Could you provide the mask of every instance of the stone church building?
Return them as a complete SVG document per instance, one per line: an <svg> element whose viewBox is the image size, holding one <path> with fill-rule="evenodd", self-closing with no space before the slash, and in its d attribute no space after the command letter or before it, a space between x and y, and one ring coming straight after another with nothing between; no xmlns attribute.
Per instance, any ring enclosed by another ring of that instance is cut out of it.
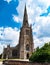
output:
<svg viewBox="0 0 50 65"><path fill-rule="evenodd" d="M14 58L27 59L30 57L33 51L34 47L33 38L31 25L30 27L28 23L28 18L27 14L26 5L24 11L23 24L20 30L20 34L19 41L18 45L17 45L14 47L10 47L10 45L7 46L7 48L4 48L3 53L3 58Z"/></svg>

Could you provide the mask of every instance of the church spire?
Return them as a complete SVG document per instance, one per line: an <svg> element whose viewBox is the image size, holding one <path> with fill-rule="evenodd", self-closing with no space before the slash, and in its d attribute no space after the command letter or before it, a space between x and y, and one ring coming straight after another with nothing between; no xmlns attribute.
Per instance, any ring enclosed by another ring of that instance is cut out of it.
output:
<svg viewBox="0 0 50 65"><path fill-rule="evenodd" d="M25 4L24 15L23 22L23 26L28 26L28 18L27 13L26 6Z"/></svg>

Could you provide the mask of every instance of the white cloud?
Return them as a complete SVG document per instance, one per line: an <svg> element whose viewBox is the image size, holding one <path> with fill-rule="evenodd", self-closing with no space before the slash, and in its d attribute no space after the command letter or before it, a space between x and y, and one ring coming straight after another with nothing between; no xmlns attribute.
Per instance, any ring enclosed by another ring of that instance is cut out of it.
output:
<svg viewBox="0 0 50 65"><path fill-rule="evenodd" d="M19 32L21 31L16 28L12 29L14 28L9 27L5 28L1 27L0 30L0 46L2 50L0 50L0 54L1 53L3 49L3 44L5 46L9 44L12 46L16 46L18 44L19 36Z"/></svg>
<svg viewBox="0 0 50 65"><path fill-rule="evenodd" d="M50 42L50 37L44 37L40 38L40 39L35 36L34 37L34 48L41 47L46 43Z"/></svg>
<svg viewBox="0 0 50 65"><path fill-rule="evenodd" d="M46 4L44 5L48 7L50 5L50 1L48 0L41 0L43 1L39 0L38 1L40 2L44 4Z"/></svg>
<svg viewBox="0 0 50 65"><path fill-rule="evenodd" d="M13 20L18 23L19 22L21 22L20 18L18 16L14 15L13 16Z"/></svg>
<svg viewBox="0 0 50 65"><path fill-rule="evenodd" d="M6 44L1 44L0 42L0 55L2 53L4 48L7 47Z"/></svg>
<svg viewBox="0 0 50 65"><path fill-rule="evenodd" d="M45 44L42 42L45 42L39 39L35 36L33 37L34 39L34 48L41 47Z"/></svg>
<svg viewBox="0 0 50 65"><path fill-rule="evenodd" d="M39 46L40 47L41 47L45 44L43 43L50 42L50 17L48 16L46 17L36 17L36 21L34 26L32 26L33 32L33 33L37 33L33 35L34 39L34 44L35 48ZM38 39L38 37L39 37L39 38Z"/></svg>
<svg viewBox="0 0 50 65"><path fill-rule="evenodd" d="M13 0L3 0L9 3Z"/></svg>
<svg viewBox="0 0 50 65"><path fill-rule="evenodd" d="M46 17L36 17L36 25L35 29L38 25L40 28L38 29L41 29L43 31L50 33L50 17L48 16ZM40 31L41 30L39 30L39 31ZM44 32L44 34L45 34L45 33Z"/></svg>
<svg viewBox="0 0 50 65"><path fill-rule="evenodd" d="M50 37L44 37L42 38L44 42L45 43L50 42Z"/></svg>

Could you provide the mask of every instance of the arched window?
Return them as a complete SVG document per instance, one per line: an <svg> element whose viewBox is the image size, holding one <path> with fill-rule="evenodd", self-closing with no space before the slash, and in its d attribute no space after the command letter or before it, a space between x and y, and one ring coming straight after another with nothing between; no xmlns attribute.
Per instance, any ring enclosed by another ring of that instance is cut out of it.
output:
<svg viewBox="0 0 50 65"><path fill-rule="evenodd" d="M29 44L26 45L26 50L29 51Z"/></svg>

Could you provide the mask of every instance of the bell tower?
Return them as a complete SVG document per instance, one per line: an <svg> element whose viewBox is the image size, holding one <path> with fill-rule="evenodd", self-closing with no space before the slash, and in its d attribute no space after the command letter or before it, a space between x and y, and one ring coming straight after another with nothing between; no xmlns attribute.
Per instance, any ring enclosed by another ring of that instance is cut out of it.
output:
<svg viewBox="0 0 50 65"><path fill-rule="evenodd" d="M28 23L28 18L27 13L26 6L25 4L24 15L23 20L23 24L21 28L19 40L19 55L21 59L28 59L31 55L33 51L34 46L33 43L33 38L31 25L30 27Z"/></svg>

